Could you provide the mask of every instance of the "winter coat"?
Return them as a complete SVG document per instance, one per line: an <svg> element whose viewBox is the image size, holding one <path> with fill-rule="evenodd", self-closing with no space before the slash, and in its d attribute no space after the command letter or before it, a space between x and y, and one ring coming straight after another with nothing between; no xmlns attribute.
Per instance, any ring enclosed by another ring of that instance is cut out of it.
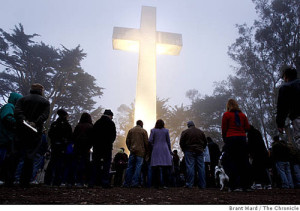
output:
<svg viewBox="0 0 300 211"><path fill-rule="evenodd" d="M127 147L131 153L137 156L141 157L145 157L146 152L148 147L148 135L146 130L141 127L141 126L138 125L129 130L129 131L126 138L126 143Z"/></svg>
<svg viewBox="0 0 300 211"><path fill-rule="evenodd" d="M180 146L183 152L187 151L192 152L194 152L198 154L203 153L207 145L207 141L204 132L194 126L191 127L185 130L181 133L180 142Z"/></svg>
<svg viewBox="0 0 300 211"><path fill-rule="evenodd" d="M78 123L74 130L73 136L74 146L74 152L76 156L81 156L85 155L88 156L91 148L92 146L92 134L93 124L86 122L82 123Z"/></svg>
<svg viewBox="0 0 300 211"><path fill-rule="evenodd" d="M23 124L23 120L27 120L26 121L35 123L37 129L40 134L42 133L43 127L44 122L48 119L50 111L50 104L48 100L38 93L32 92L30 94L18 100L18 101L15 108L15 117L17 122L18 134L20 131L20 137L24 136L24 127L26 132L27 129Z"/></svg>
<svg viewBox="0 0 300 211"><path fill-rule="evenodd" d="M115 141L116 135L116 129L115 124L108 116L104 115L102 115L102 117L98 120L96 122L93 127L93 153L96 154L100 153L101 154L109 152L111 152L113 148L113 142Z"/></svg>
<svg viewBox="0 0 300 211"><path fill-rule="evenodd" d="M292 121L295 119L300 116L300 79L297 79L292 81L285 83L280 87L278 95L277 110L276 123L279 128L283 128L285 124L285 120L288 115Z"/></svg>
<svg viewBox="0 0 300 211"><path fill-rule="evenodd" d="M8 145L7 144L13 140L15 135L14 130L16 121L14 117L14 114L15 106L17 102L22 96L22 95L15 93L11 93L8 100L8 103L3 106L0 110L0 147L4 147Z"/></svg>
<svg viewBox="0 0 300 211"><path fill-rule="evenodd" d="M149 142L152 147L151 163L149 164L152 166L172 166L172 156L170 140L169 134L169 130L164 128L160 129L155 128L151 130L151 131L149 139Z"/></svg>
<svg viewBox="0 0 300 211"><path fill-rule="evenodd" d="M49 130L48 135L51 141L51 149L53 153L62 153L66 152L67 147L70 142L71 142L72 132L72 128L68 121L66 119L59 117L57 120L52 123Z"/></svg>

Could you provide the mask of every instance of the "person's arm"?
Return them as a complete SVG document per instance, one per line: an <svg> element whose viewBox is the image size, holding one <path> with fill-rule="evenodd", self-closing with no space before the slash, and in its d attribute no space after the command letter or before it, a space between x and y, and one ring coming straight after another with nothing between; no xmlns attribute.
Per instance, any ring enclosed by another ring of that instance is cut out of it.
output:
<svg viewBox="0 0 300 211"><path fill-rule="evenodd" d="M280 133L284 133L283 132L285 124L285 120L287 117L289 111L288 104L288 100L287 87L281 87L279 90L278 96L277 107L276 124L277 124L278 130Z"/></svg>
<svg viewBox="0 0 300 211"><path fill-rule="evenodd" d="M228 129L228 119L226 113L224 113L222 119L222 134L223 140L225 140Z"/></svg>
<svg viewBox="0 0 300 211"><path fill-rule="evenodd" d="M126 145L129 151L131 150L131 143L132 135L131 130L129 130L126 138Z"/></svg>
<svg viewBox="0 0 300 211"><path fill-rule="evenodd" d="M184 151L186 139L186 133L183 131L181 134L180 138L180 142L179 143L182 150Z"/></svg>
<svg viewBox="0 0 300 211"><path fill-rule="evenodd" d="M152 147L154 143L154 130L152 129L150 133L149 142Z"/></svg>
<svg viewBox="0 0 300 211"><path fill-rule="evenodd" d="M167 130L166 139L169 150L172 155L171 144L169 133L169 130Z"/></svg>

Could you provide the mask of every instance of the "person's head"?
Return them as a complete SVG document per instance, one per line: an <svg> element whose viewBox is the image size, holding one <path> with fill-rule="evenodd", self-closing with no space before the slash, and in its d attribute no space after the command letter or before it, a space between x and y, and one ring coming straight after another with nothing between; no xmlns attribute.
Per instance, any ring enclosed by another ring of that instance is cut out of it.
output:
<svg viewBox="0 0 300 211"><path fill-rule="evenodd" d="M21 94L15 93L13 93L15 92L11 93L8 99L8 103L10 103L14 105L16 105L16 104L19 99L23 97Z"/></svg>
<svg viewBox="0 0 300 211"><path fill-rule="evenodd" d="M109 119L113 119L113 113L110 109L106 109L104 112L104 115L108 116L109 117L111 118Z"/></svg>
<svg viewBox="0 0 300 211"><path fill-rule="evenodd" d="M288 67L283 70L282 79L286 82L287 82L297 79L297 71L296 69L291 67Z"/></svg>
<svg viewBox="0 0 300 211"><path fill-rule="evenodd" d="M189 121L188 120L187 125L188 128L195 127L195 125L193 121Z"/></svg>
<svg viewBox="0 0 300 211"><path fill-rule="evenodd" d="M161 119L160 119L156 121L155 128L160 129L164 128L164 121Z"/></svg>
<svg viewBox="0 0 300 211"><path fill-rule="evenodd" d="M92 119L90 114L85 112L85 113L82 114L79 122L82 123L91 123L92 125Z"/></svg>
<svg viewBox="0 0 300 211"><path fill-rule="evenodd" d="M229 99L226 106L226 111L241 111L239 107L237 102L233 99Z"/></svg>
<svg viewBox="0 0 300 211"><path fill-rule="evenodd" d="M121 150L118 152L123 153L124 153L125 149L123 147L119 149Z"/></svg>
<svg viewBox="0 0 300 211"><path fill-rule="evenodd" d="M44 93L44 88L41 84L37 83L35 83L31 85L30 93L32 94L36 94L43 95Z"/></svg>
<svg viewBox="0 0 300 211"><path fill-rule="evenodd" d="M64 109L60 109L57 111L57 116L58 114L59 118L63 119L67 119L69 115L68 114Z"/></svg>
<svg viewBox="0 0 300 211"><path fill-rule="evenodd" d="M280 140L279 136L277 135L273 137L273 141L276 142Z"/></svg>
<svg viewBox="0 0 300 211"><path fill-rule="evenodd" d="M137 126L141 126L143 129L143 122L141 120L137 120L136 123Z"/></svg>
<svg viewBox="0 0 300 211"><path fill-rule="evenodd" d="M178 151L177 150L173 150L173 153L177 155L178 153Z"/></svg>

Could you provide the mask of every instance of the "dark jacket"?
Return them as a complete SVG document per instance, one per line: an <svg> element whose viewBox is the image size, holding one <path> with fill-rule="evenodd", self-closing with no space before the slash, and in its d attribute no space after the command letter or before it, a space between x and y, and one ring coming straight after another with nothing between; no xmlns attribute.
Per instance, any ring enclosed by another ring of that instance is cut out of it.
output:
<svg viewBox="0 0 300 211"><path fill-rule="evenodd" d="M113 160L114 165L116 170L119 169L125 169L127 167L128 161L128 155L126 153L122 152L118 152L115 156Z"/></svg>
<svg viewBox="0 0 300 211"><path fill-rule="evenodd" d="M188 151L198 153L202 153L207 145L207 141L204 132L197 128L193 126L183 131L181 135L180 142L180 146L183 152Z"/></svg>
<svg viewBox="0 0 300 211"><path fill-rule="evenodd" d="M261 132L256 129L252 126L251 126L249 131L248 132L247 136L248 140L248 148L250 156L255 160L260 160L261 162L265 162L268 157L268 152L264 141Z"/></svg>
<svg viewBox="0 0 300 211"><path fill-rule="evenodd" d="M116 129L115 124L108 116L104 115L102 115L102 117L98 120L96 122L93 127L93 153L95 154L99 153L103 153L111 151L113 147L113 142L115 141L116 135Z"/></svg>
<svg viewBox="0 0 300 211"><path fill-rule="evenodd" d="M32 92L32 93L18 100L18 101L15 108L15 116L17 123L17 127L22 129L24 128L23 124L23 120L27 120L26 121L35 123L36 127L41 135L43 127L44 122L48 119L50 111L50 104L48 100L38 93L36 93Z"/></svg>
<svg viewBox="0 0 300 211"><path fill-rule="evenodd" d="M75 128L73 135L74 145L74 151L75 155L81 156L79 155L84 155L88 156L89 154L89 152L92 146L92 134L93 124L86 122L82 123L78 123L76 127Z"/></svg>
<svg viewBox="0 0 300 211"><path fill-rule="evenodd" d="M281 140L282 141L275 141L272 143L272 147L271 154L272 161L277 162L289 162L290 160L290 150L286 142Z"/></svg>
<svg viewBox="0 0 300 211"><path fill-rule="evenodd" d="M71 142L72 132L72 128L68 121L66 119L62 118L59 117L57 120L52 123L49 130L48 135L51 141L51 149L53 153L63 153L66 151L67 145Z"/></svg>
<svg viewBox="0 0 300 211"><path fill-rule="evenodd" d="M285 124L285 120L288 116L291 120L293 120L300 116L300 79L297 79L292 81L285 83L280 87L278 95L277 110L276 123L279 128L283 128Z"/></svg>
<svg viewBox="0 0 300 211"><path fill-rule="evenodd" d="M11 93L9 99L8 98L8 103L3 106L0 110L0 146L7 146L8 143L14 139L15 134L14 132L16 120L15 121L14 114L15 106L17 102L22 96L22 95L15 93Z"/></svg>
<svg viewBox="0 0 300 211"><path fill-rule="evenodd" d="M212 166L214 166L218 165L218 164L220 157L221 154L220 149L218 145L212 141L210 142L208 142L208 146L210 157L210 162Z"/></svg>

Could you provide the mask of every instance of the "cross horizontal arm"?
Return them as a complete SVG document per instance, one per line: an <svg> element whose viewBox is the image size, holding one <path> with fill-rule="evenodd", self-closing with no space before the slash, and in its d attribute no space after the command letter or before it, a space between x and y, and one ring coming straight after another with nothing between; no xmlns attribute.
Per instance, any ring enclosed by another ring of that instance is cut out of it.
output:
<svg viewBox="0 0 300 211"><path fill-rule="evenodd" d="M118 27L114 27L113 32L113 49L116 50L132 51L137 52L139 51L139 46L140 32L138 29L128 28Z"/></svg>
<svg viewBox="0 0 300 211"><path fill-rule="evenodd" d="M180 52L182 47L182 35L180 34L165 32L157 32L156 35L157 48L157 52L160 54L173 55L179 55Z"/></svg>

